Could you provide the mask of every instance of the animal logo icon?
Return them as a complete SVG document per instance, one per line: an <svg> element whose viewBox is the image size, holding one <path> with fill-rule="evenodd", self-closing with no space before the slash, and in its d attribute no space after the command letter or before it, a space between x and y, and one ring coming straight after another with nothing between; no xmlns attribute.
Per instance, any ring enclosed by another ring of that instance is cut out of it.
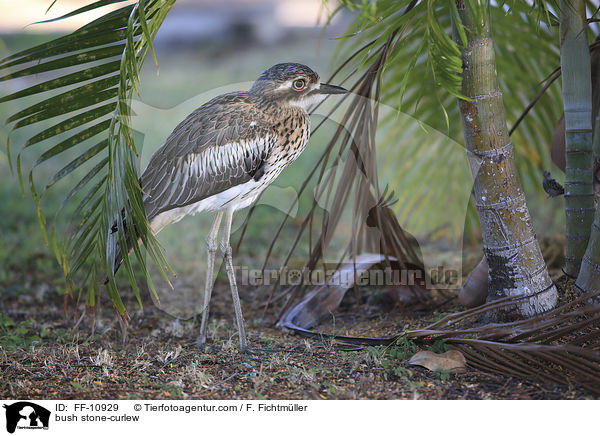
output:
<svg viewBox="0 0 600 436"><path fill-rule="evenodd" d="M48 429L51 412L45 408L34 403L25 401L21 401L8 405L4 405L6 417L6 428L9 433L14 433L17 428L35 429L39 428Z"/></svg>

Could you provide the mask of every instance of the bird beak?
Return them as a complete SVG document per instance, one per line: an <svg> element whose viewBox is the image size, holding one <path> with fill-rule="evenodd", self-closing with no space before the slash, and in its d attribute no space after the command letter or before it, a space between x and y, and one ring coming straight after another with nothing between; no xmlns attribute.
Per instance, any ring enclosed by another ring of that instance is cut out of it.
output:
<svg viewBox="0 0 600 436"><path fill-rule="evenodd" d="M319 89L315 89L314 92L321 94L344 94L348 92L349 91L344 88L339 86L328 84L321 83Z"/></svg>

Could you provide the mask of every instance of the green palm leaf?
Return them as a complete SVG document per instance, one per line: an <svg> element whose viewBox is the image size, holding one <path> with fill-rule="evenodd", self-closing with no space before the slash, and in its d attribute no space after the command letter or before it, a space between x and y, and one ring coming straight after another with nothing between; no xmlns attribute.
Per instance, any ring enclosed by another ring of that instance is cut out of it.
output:
<svg viewBox="0 0 600 436"><path fill-rule="evenodd" d="M376 15L361 2L343 2L344 6L361 12L350 27L349 35L360 34L360 38L342 38L338 58L345 59L365 41L375 39L375 43L369 48L369 54L383 46L391 29L398 29L409 23L408 30L387 61L382 81L381 102L395 107L426 125L446 134L452 141L463 143L462 125L455 97L460 91L460 78L461 60L451 39L452 20L456 20L455 2L421 1L406 15L399 13L415 2L384 0L376 2ZM533 2L508 1L492 3L491 9L498 75L503 95L506 116L509 126L515 123L525 108L542 87L544 80L560 65L555 1L537 1ZM395 163L401 199L393 206L399 217L409 208L413 217L436 216L431 206L436 201L421 201L419 188L423 182L422 174L411 170L415 162L407 157L419 151L418 166L449 172L436 150L437 142L423 143L402 134L402 125L395 115L381 118L379 129L390 132L401 130L400 133L385 135L378 143L378 147L386 157L386 161ZM529 192L541 192L541 172L552 167L549 149L555 124L562 114L562 100L560 84L553 83L511 136L518 156L516 160L524 189ZM434 185L429 188L438 190L434 197L459 198L465 190L464 177L449 177L443 185ZM466 233L471 234L477 232L478 222L474 208L470 206L466 214ZM419 224L419 230L428 233L436 230L436 219L428 219ZM476 10L481 2L472 1L466 3ZM369 61L364 61L360 68L369 67ZM465 31L458 26L459 36ZM474 16L486 16L478 12Z"/></svg>
<svg viewBox="0 0 600 436"><path fill-rule="evenodd" d="M134 237L141 237L150 257L167 277L165 271L168 267L158 244L149 231L141 198L136 161L137 155L131 125L131 96L139 81L139 71L148 51L154 52L152 41L175 0L141 0L136 4L119 8L67 35L11 55L0 61L0 82L42 73L51 75L50 79L0 98L0 103L27 97L33 102L7 119L14 129L28 128L29 139L22 145L24 150L36 144L39 155L28 175L30 190L38 208L38 216L46 241L50 241L70 287L74 285L93 307L104 277L108 277L107 292L124 325L127 321L127 312L119 295L113 273L114 261L118 244L125 253L127 244L124 228L133 229ZM73 177L77 169L83 170L83 175L74 185L63 201L61 208L72 204L72 233L61 241L56 241L55 218L51 226L47 225L42 203L44 193L65 177ZM76 147L80 152L51 177L38 194L34 174L37 166L53 159L66 159ZM46 22L66 18L124 0L101 0L89 4L61 17ZM137 278L130 260L125 256L124 269L140 301ZM134 248L135 257L142 267L142 275L148 279L144 254L137 244ZM17 170L21 178L21 152L17 157ZM113 235L108 232L115 222L119 230ZM47 237L47 227L51 227L51 239ZM50 120L54 124L47 128L45 120Z"/></svg>

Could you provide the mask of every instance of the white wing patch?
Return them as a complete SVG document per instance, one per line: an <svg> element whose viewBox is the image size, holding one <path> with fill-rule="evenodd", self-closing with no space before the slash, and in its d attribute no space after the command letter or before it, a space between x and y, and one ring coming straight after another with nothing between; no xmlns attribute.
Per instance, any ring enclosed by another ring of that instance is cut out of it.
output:
<svg viewBox="0 0 600 436"><path fill-rule="evenodd" d="M207 148L200 153L193 154L189 154L182 158L182 166L185 172L194 177L212 176L228 172L243 165L245 157L266 155L269 148L274 142L270 134L252 141L245 140L233 143L228 143L222 146L215 146Z"/></svg>

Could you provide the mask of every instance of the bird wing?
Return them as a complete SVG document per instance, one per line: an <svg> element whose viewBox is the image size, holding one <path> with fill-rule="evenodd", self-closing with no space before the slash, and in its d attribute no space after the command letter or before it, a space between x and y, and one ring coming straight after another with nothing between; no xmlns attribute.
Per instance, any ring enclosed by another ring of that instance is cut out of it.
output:
<svg viewBox="0 0 600 436"><path fill-rule="evenodd" d="M176 127L160 149L155 152L141 178L141 182L147 216L149 220L163 212L197 202L232 187L249 181L261 167L278 139L271 122L256 106L246 93L240 92L219 96L194 111Z"/></svg>

